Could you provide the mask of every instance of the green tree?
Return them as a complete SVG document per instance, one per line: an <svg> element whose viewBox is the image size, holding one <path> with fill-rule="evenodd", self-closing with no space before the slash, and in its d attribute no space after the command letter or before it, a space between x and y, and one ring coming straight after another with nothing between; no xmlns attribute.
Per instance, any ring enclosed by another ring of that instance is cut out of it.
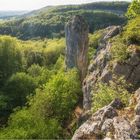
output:
<svg viewBox="0 0 140 140"><path fill-rule="evenodd" d="M9 104L9 108L12 109L15 107L20 106L21 106L25 105L26 101L26 97L33 93L34 93L35 89L37 86L37 85L33 78L27 74L23 73L15 73L17 74L13 74L7 82L5 88L5 95L7 95L9 99L8 104Z"/></svg>
<svg viewBox="0 0 140 140"><path fill-rule="evenodd" d="M30 104L32 109L36 116L43 116L45 120L46 119L51 118L49 117L54 118L60 121L60 122L64 122L64 120L69 118L70 114L78 100L78 96L81 91L80 87L80 83L78 78L77 73L75 70L71 70L71 71L64 73L66 72L58 72L57 75L54 75L45 86L43 90L39 89L37 91L35 96L31 99L29 104Z"/></svg>
<svg viewBox="0 0 140 140"><path fill-rule="evenodd" d="M0 139L51 139L49 138L54 139L58 138L58 136L60 132L61 128L59 125L57 120L53 119L48 119L46 122L43 118L42 120L42 117L38 118L35 116L33 116L29 109L24 108L21 110L17 111L11 115L8 123L8 127L4 128L0 130Z"/></svg>
<svg viewBox="0 0 140 140"><path fill-rule="evenodd" d="M135 17L140 14L140 0L133 0L128 9L127 13L127 17L130 18L130 19Z"/></svg>
<svg viewBox="0 0 140 140"><path fill-rule="evenodd" d="M134 19L129 21L127 25L126 25L124 29L123 36L124 39L128 46L130 44L135 44L139 46L140 44L140 25L139 27L140 23L140 15L139 15Z"/></svg>
<svg viewBox="0 0 140 140"><path fill-rule="evenodd" d="M8 36L1 36L0 39L0 87L4 85L5 81L14 73L16 73L16 72L21 70L22 66L22 56L18 48L18 43L17 45L16 39L14 39Z"/></svg>
<svg viewBox="0 0 140 140"><path fill-rule="evenodd" d="M45 67L42 67L38 65L34 64L35 65L30 65L32 66L28 68L27 73L34 78L34 79L38 85L39 86L45 84L47 81L48 83L48 81L51 77L52 76L52 72Z"/></svg>
<svg viewBox="0 0 140 140"><path fill-rule="evenodd" d="M72 111L78 100L78 97L81 92L81 88L80 88L79 76L77 75L77 71L76 70L70 70L67 73L60 69L59 72L58 71L56 75L53 75L53 77L45 84L44 89L41 88L36 90L36 94L34 96L30 96L30 98L29 98L28 107L22 108L21 110L18 110L11 115L9 121L8 121L8 126L0 130L0 139L12 138L12 139L56 139L56 138L63 138L64 130L62 129L64 127L64 124L70 117L72 113ZM12 81L15 81L14 79L20 79L20 80L15 80L18 81L18 84L21 85L21 88L20 94L21 92L25 91L25 89L30 88L28 86L26 87L26 85L33 85L27 79L31 79L29 77L27 78L27 75L19 73L18 76L17 76L18 78L12 78ZM13 82L10 85L11 88L14 85L14 88L17 87L17 81L16 84ZM26 79L26 80L23 80L24 82L21 82L21 79ZM18 96L15 94L16 95L16 100ZM28 91L26 90L26 93L28 93ZM26 84L23 86L23 83ZM14 91L17 91L15 88ZM12 76L15 77L16 75ZM22 87L24 87L25 89L22 88ZM19 77L22 77L21 79ZM8 89L8 91L11 91ZM26 82L27 84L24 83ZM36 75L36 72L35 75ZM19 83L22 83L22 84Z"/></svg>

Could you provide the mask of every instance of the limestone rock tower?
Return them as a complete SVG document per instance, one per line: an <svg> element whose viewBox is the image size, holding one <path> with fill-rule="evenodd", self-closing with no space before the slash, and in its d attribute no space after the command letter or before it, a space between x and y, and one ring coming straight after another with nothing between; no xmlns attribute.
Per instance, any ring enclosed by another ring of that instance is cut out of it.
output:
<svg viewBox="0 0 140 140"><path fill-rule="evenodd" d="M76 15L67 23L65 28L66 40L66 60L65 60L67 68L72 68L76 67L79 70L81 81L85 78L87 70L88 64L88 35L89 31L87 22L86 22L82 16Z"/></svg>

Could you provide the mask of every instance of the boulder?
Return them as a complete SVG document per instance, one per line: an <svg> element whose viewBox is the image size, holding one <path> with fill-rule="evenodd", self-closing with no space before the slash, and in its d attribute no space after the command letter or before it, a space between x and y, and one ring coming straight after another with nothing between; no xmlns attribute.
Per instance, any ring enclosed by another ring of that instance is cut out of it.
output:
<svg viewBox="0 0 140 140"><path fill-rule="evenodd" d="M104 40L105 40L109 39L115 36L121 32L121 30L120 26L111 26L106 29L109 30L105 36L104 35Z"/></svg>
<svg viewBox="0 0 140 140"><path fill-rule="evenodd" d="M77 129L72 139L72 140L89 139L97 139L101 138L103 133L105 133L101 130L107 130L109 129L108 125L104 125L108 122L106 121L112 119L116 116L118 116L117 112L116 111L112 106L108 105L109 106L106 106L101 109L92 115L84 124L79 127L79 129Z"/></svg>
<svg viewBox="0 0 140 140"><path fill-rule="evenodd" d="M113 68L113 70L112 70L115 75L120 76L124 76L126 80L127 79L129 78L133 68L131 65L125 63L121 63L117 62L118 63L114 63Z"/></svg>
<svg viewBox="0 0 140 140"><path fill-rule="evenodd" d="M101 128L101 131L105 133L103 134L108 134L109 132L113 131L113 119L106 119L103 124Z"/></svg>
<svg viewBox="0 0 140 140"><path fill-rule="evenodd" d="M113 119L114 133L114 139L119 140L128 140L129 138L129 140L133 138L134 136L134 134L131 126L129 121L127 119L120 117L116 117Z"/></svg>

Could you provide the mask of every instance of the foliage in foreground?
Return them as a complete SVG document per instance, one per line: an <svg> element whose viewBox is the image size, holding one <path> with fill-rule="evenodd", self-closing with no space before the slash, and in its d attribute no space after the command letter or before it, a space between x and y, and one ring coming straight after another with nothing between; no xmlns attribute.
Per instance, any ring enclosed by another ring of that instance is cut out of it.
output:
<svg viewBox="0 0 140 140"><path fill-rule="evenodd" d="M133 0L128 9L127 14L126 14L129 19L134 18L138 15L140 14L140 0Z"/></svg>
<svg viewBox="0 0 140 140"><path fill-rule="evenodd" d="M39 116L44 117L44 119L49 117L53 118L57 118L60 122L64 121L70 114L75 104L77 103L78 99L78 94L81 92L80 85L78 78L77 73L75 70L71 70L68 72L58 72L56 76L55 74L50 81L45 85L43 90L39 89L36 92L36 94L30 101L31 108L35 111L32 112L38 113L35 115L41 115Z"/></svg>
<svg viewBox="0 0 140 140"><path fill-rule="evenodd" d="M66 120L68 120L71 115L72 111L78 100L78 97L81 91L79 80L79 78L76 70L71 70L67 72L61 71L61 70L49 80L44 87L36 90L36 95L32 97L33 96L30 97L28 105L29 107L24 108L18 111L17 111L13 114L11 116L8 123L8 127L4 128L0 131L0 138L25 138L23 139L30 138L30 139L37 138L59 138L59 137L63 138L63 124L64 126Z"/></svg>
<svg viewBox="0 0 140 140"><path fill-rule="evenodd" d="M32 115L29 109L23 108L23 109L18 111L11 115L9 120L8 127L5 128L0 131L0 139L29 139L46 138L44 139L53 138L57 138L57 137L60 132L61 128L58 123L57 120L53 119L50 119L46 121L42 118L37 118L37 116Z"/></svg>

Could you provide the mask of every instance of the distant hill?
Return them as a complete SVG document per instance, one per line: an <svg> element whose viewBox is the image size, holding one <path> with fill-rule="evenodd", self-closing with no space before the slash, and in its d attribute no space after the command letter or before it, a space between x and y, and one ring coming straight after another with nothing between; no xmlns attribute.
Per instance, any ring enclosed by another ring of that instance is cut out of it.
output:
<svg viewBox="0 0 140 140"><path fill-rule="evenodd" d="M20 16L24 14L28 13L28 11L0 11L0 19L8 19L12 17L15 17Z"/></svg>
<svg viewBox="0 0 140 140"><path fill-rule="evenodd" d="M64 36L64 26L71 16L79 14L79 15L83 15L87 21L89 25L89 28L91 33L95 31L96 30L104 28L110 25L117 25L124 24L126 21L124 14L127 10L129 3L127 2L95 2L97 3L84 4L80 5L76 5L56 6L48 6L41 9L30 12L17 17L14 19L10 20L0 23L0 34L12 35L25 40L35 38L48 38L59 37Z"/></svg>

